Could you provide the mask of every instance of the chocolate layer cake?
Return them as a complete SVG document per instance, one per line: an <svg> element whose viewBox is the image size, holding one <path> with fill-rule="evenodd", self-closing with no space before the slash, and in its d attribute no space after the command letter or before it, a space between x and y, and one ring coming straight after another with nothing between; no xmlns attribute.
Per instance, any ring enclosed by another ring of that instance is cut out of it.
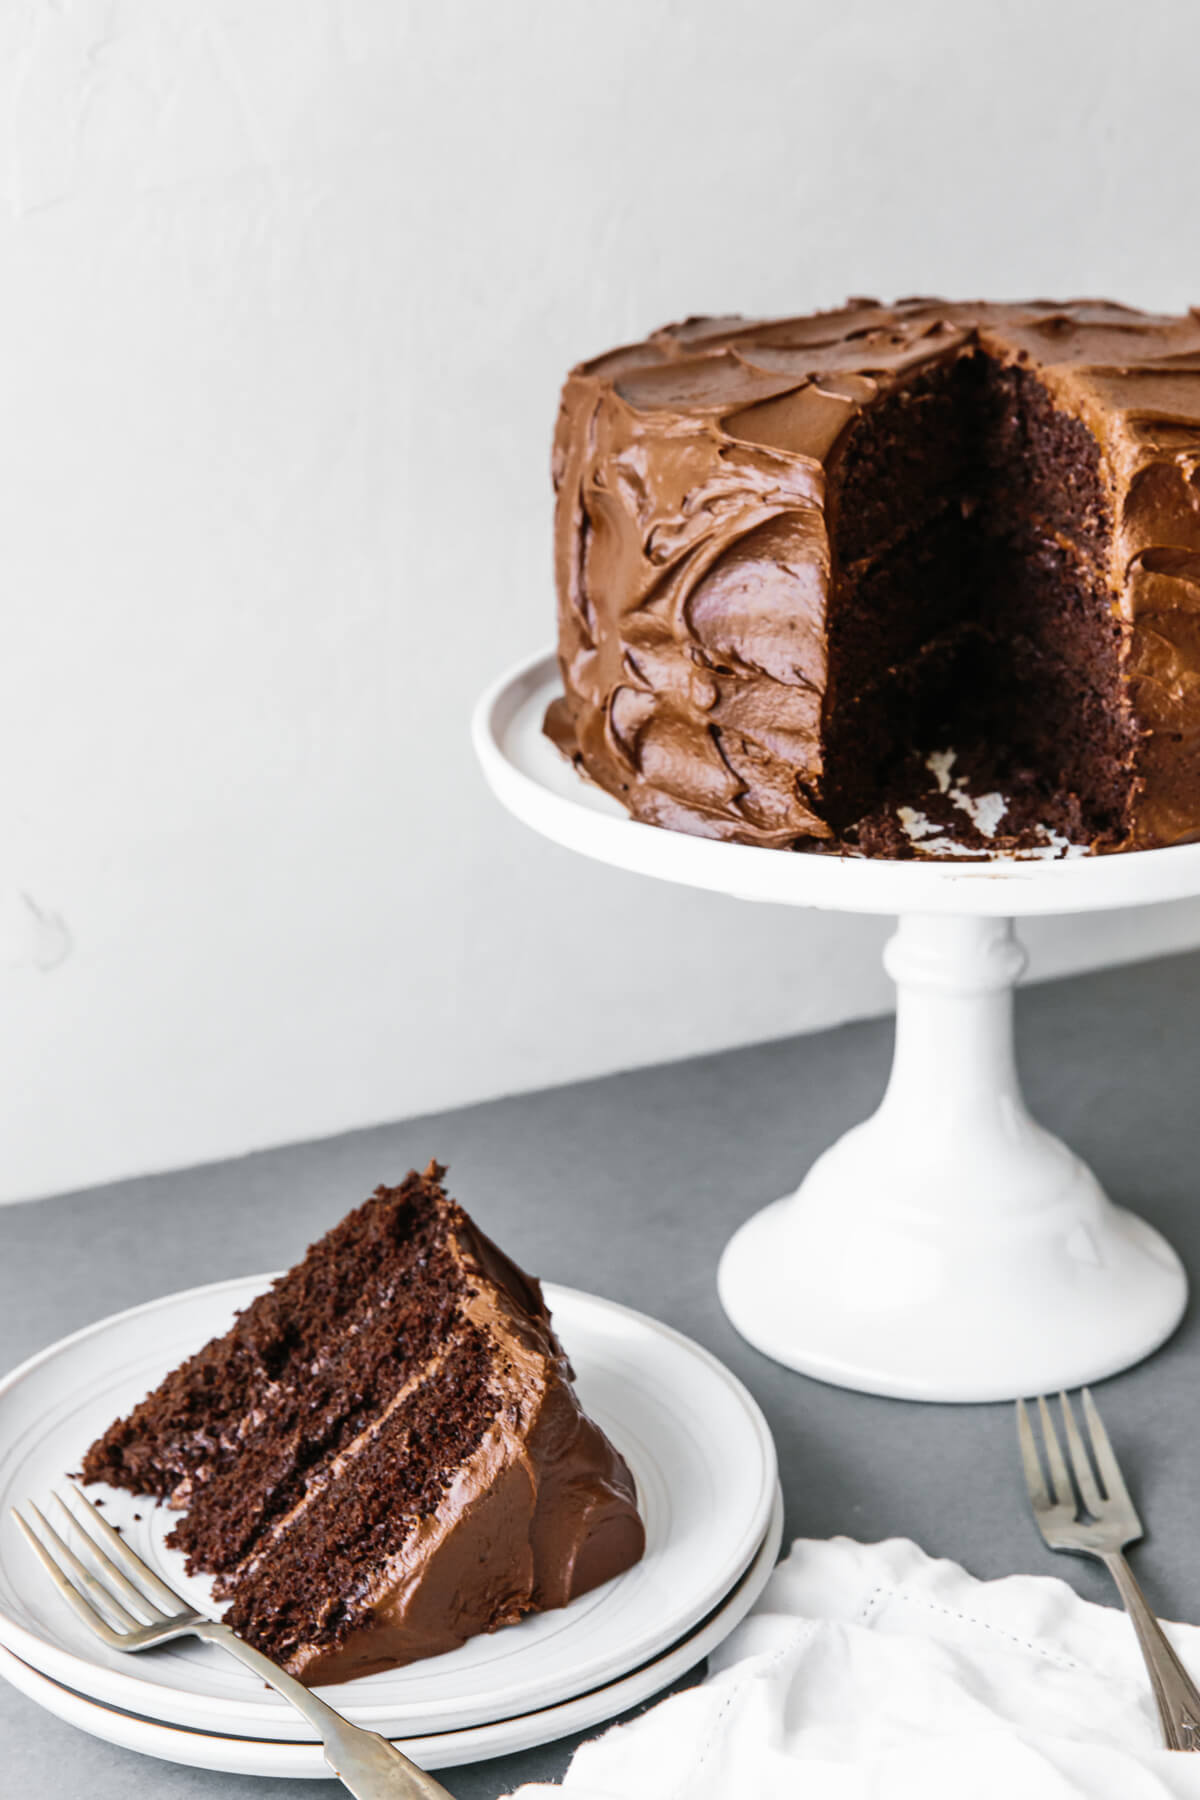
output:
<svg viewBox="0 0 1200 1800"><path fill-rule="evenodd" d="M168 1540L186 1552L189 1571L214 1574L218 1596L232 1601L226 1618L241 1635L309 1684L333 1682L440 1653L537 1610L559 1607L638 1561L645 1542L625 1461L580 1407L538 1283L510 1262L442 1189L443 1169L433 1164L395 1188L381 1187L237 1318L231 1330L202 1349L87 1451L83 1477L152 1495L185 1512Z"/></svg>
<svg viewBox="0 0 1200 1800"><path fill-rule="evenodd" d="M647 823L750 844L893 855L998 849L1048 854L1155 847L1200 837L1200 316L1158 317L1106 303L955 304L920 299L771 322L697 318L579 367L566 382L554 453L560 663L566 692L547 714L548 735L589 776Z"/></svg>

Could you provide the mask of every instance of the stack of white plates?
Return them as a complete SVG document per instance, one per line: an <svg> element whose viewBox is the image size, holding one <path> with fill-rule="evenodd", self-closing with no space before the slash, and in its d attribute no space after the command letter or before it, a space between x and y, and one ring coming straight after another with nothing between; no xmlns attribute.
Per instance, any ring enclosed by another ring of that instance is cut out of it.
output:
<svg viewBox="0 0 1200 1800"><path fill-rule="evenodd" d="M567 1607L478 1638L447 1655L320 1691L350 1719L397 1741L414 1760L431 1769L513 1752L597 1725L654 1694L693 1667L741 1620L765 1584L778 1552L783 1522L774 1447L762 1413L744 1388L709 1352L645 1315L571 1289L547 1286L547 1298L576 1373L581 1400L626 1457L635 1476L648 1545L641 1564ZM262 1275L190 1290L105 1320L43 1352L0 1383L0 1674L49 1710L99 1737L167 1760L230 1773L328 1778L329 1770L307 1722L233 1660L211 1646L185 1639L136 1657L115 1653L93 1638L54 1591L8 1516L12 1505L43 1498L79 1464L88 1444L194 1350L222 1330L270 1278ZM142 1557L193 1603L209 1608L209 1584L185 1576L180 1555L164 1545L172 1514L102 1488L107 1515Z"/></svg>

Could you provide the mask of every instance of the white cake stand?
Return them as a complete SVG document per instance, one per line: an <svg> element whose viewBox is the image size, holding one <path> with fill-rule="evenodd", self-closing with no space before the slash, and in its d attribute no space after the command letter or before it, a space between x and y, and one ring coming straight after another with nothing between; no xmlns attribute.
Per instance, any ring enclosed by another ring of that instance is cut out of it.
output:
<svg viewBox="0 0 1200 1800"><path fill-rule="evenodd" d="M560 690L556 660L548 656L517 667L482 696L472 724L476 752L495 795L523 822L561 845L626 870L760 902L900 915L884 961L898 988L895 1058L879 1111L824 1152L794 1193L748 1219L729 1243L720 1262L718 1291L738 1332L775 1360L826 1381L874 1393L935 1401L997 1401L1097 1380L1144 1358L1172 1332L1186 1306L1186 1277L1177 1255L1155 1230L1109 1200L1084 1162L1031 1118L1022 1099L1014 1058L1011 992L1025 964L1012 917L1124 907L1200 894L1200 844L1106 858L986 863L893 862L788 853L694 838L633 822L616 802L580 779L540 733L546 703Z"/></svg>

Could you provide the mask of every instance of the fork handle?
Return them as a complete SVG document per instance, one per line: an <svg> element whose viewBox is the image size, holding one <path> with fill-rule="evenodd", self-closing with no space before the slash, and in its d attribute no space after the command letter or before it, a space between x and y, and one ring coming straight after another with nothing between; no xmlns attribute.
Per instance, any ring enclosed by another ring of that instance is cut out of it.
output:
<svg viewBox="0 0 1200 1800"><path fill-rule="evenodd" d="M446 1789L381 1735L358 1728L222 1623L204 1620L196 1629L196 1635L223 1648L255 1673L306 1717L319 1734L327 1763L356 1800L453 1800Z"/></svg>
<svg viewBox="0 0 1200 1800"><path fill-rule="evenodd" d="M1200 1752L1200 1695L1173 1649L1145 1598L1124 1555L1117 1551L1100 1557L1115 1582L1126 1610L1132 1620L1149 1674L1167 1749Z"/></svg>

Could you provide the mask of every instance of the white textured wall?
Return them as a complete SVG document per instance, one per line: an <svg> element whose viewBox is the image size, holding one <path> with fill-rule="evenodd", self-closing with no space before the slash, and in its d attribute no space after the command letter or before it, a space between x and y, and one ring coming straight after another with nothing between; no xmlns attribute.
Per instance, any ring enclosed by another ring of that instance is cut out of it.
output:
<svg viewBox="0 0 1200 1800"><path fill-rule="evenodd" d="M879 922L751 909L577 863L502 817L474 771L465 736L470 700L499 667L550 638L548 443L561 373L571 361L689 310L799 311L856 292L1106 293L1169 308L1200 298L1193 170L1200 12L1161 0L1107 10L1093 0L963 6L960 0L726 0L433 4L388 0L12 0L0 6L0 751L0 1195L26 1196L826 1022L884 1006ZM1030 929L1041 974L1200 940L1200 909L1185 906Z"/></svg>

